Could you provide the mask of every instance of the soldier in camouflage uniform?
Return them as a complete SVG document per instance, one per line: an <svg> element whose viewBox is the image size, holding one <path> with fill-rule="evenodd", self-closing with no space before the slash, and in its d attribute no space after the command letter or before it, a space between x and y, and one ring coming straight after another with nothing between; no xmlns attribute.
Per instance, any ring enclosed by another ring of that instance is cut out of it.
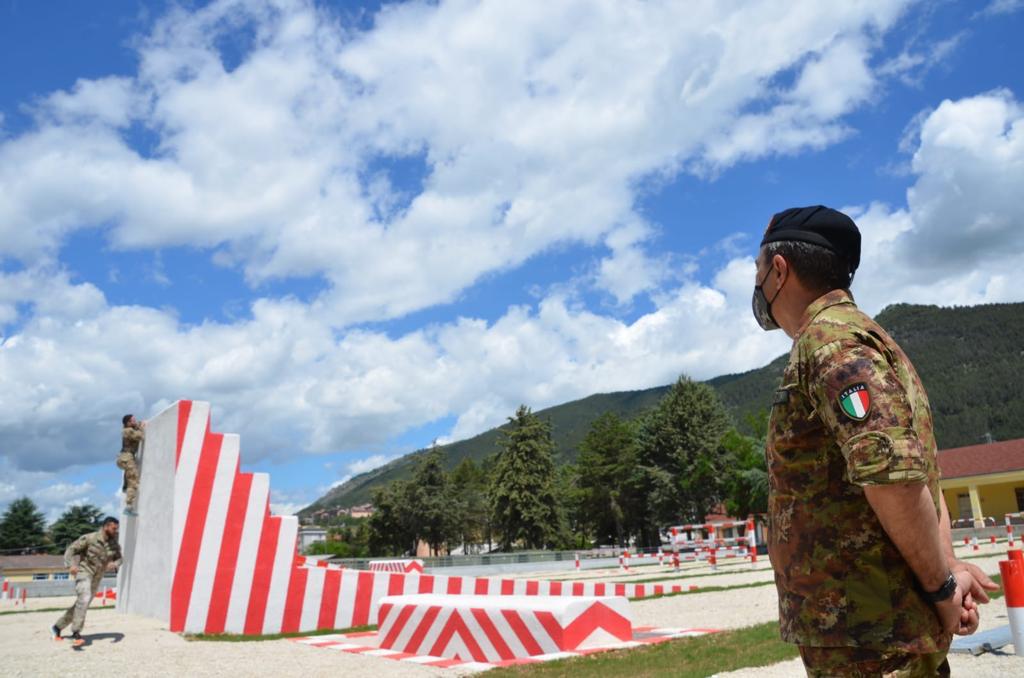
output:
<svg viewBox="0 0 1024 678"><path fill-rule="evenodd" d="M122 555L118 540L119 521L113 517L106 517L100 530L82 536L67 547L64 556L65 564L74 578L77 599L51 628L51 635L54 640L61 640L61 631L71 624L73 643L77 646L83 643L80 632L84 625L87 609L95 596L108 566L119 566L122 560Z"/></svg>
<svg viewBox="0 0 1024 678"><path fill-rule="evenodd" d="M941 496L931 413L926 392L910 361L890 335L857 308L848 289L860 258L860 235L852 219L834 210L818 206L788 210L773 216L761 245L753 303L755 317L764 330L782 327L793 340L790 358L774 397L766 445L770 489L768 546L778 592L782 639L797 644L810 676L908 676L949 674L945 656L953 632L971 634L978 626L977 602L987 602L986 589L998 588L976 567L954 559L947 509Z"/></svg>
<svg viewBox="0 0 1024 678"><path fill-rule="evenodd" d="M115 464L124 471L125 514L135 515L139 480L139 472L137 462L137 454L144 437L145 422L139 422L132 414L123 416L122 448Z"/></svg>

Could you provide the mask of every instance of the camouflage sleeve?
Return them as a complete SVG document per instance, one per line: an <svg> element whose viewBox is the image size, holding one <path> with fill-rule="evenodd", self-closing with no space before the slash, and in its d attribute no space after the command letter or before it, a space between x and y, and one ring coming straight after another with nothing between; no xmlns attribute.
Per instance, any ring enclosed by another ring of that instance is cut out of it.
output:
<svg viewBox="0 0 1024 678"><path fill-rule="evenodd" d="M144 440L144 430L131 427L125 427L123 430L123 437L125 440L137 442Z"/></svg>
<svg viewBox="0 0 1024 678"><path fill-rule="evenodd" d="M70 568L79 566L82 554L86 548L88 540L88 535L83 535L69 545L66 550L64 556L64 562L66 567Z"/></svg>
<svg viewBox="0 0 1024 678"><path fill-rule="evenodd" d="M885 357L871 346L850 341L828 344L815 353L809 384L810 395L823 422L835 437L846 461L849 480L857 486L899 483L923 483L928 481L928 466L923 443L914 431L912 405L904 386Z"/></svg>

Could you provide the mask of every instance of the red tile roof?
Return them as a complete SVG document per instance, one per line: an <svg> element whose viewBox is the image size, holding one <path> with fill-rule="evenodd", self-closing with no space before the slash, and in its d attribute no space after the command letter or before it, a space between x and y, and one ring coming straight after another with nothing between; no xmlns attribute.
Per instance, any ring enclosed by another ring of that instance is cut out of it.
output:
<svg viewBox="0 0 1024 678"><path fill-rule="evenodd" d="M1024 470L1024 438L1012 440L938 451L937 459L943 479L999 473L1013 471Z"/></svg>
<svg viewBox="0 0 1024 678"><path fill-rule="evenodd" d="M31 555L14 555L0 556L0 571L4 570L19 569L40 569L65 568L63 557L59 555L37 554Z"/></svg>

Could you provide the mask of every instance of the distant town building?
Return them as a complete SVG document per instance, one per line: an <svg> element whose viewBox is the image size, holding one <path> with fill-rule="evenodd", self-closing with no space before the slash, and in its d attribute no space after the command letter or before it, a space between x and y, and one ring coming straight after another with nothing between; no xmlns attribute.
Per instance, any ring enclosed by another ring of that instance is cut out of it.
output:
<svg viewBox="0 0 1024 678"><path fill-rule="evenodd" d="M304 526L299 528L298 537L298 547L301 553L305 553L312 544L320 542L325 542L327 538L327 530L322 528L314 527L308 527Z"/></svg>
<svg viewBox="0 0 1024 678"><path fill-rule="evenodd" d="M60 580L70 579L62 555L55 555L37 554L35 555L24 555L0 556L0 579L13 582Z"/></svg>

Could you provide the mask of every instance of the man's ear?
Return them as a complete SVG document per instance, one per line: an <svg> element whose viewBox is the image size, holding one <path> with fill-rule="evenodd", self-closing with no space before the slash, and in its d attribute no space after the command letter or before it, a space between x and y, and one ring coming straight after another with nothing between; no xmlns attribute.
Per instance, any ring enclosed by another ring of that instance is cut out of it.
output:
<svg viewBox="0 0 1024 678"><path fill-rule="evenodd" d="M772 267L777 273L779 277L778 283L780 287L788 279L789 271L788 263L785 258L778 254L775 254L772 259Z"/></svg>

